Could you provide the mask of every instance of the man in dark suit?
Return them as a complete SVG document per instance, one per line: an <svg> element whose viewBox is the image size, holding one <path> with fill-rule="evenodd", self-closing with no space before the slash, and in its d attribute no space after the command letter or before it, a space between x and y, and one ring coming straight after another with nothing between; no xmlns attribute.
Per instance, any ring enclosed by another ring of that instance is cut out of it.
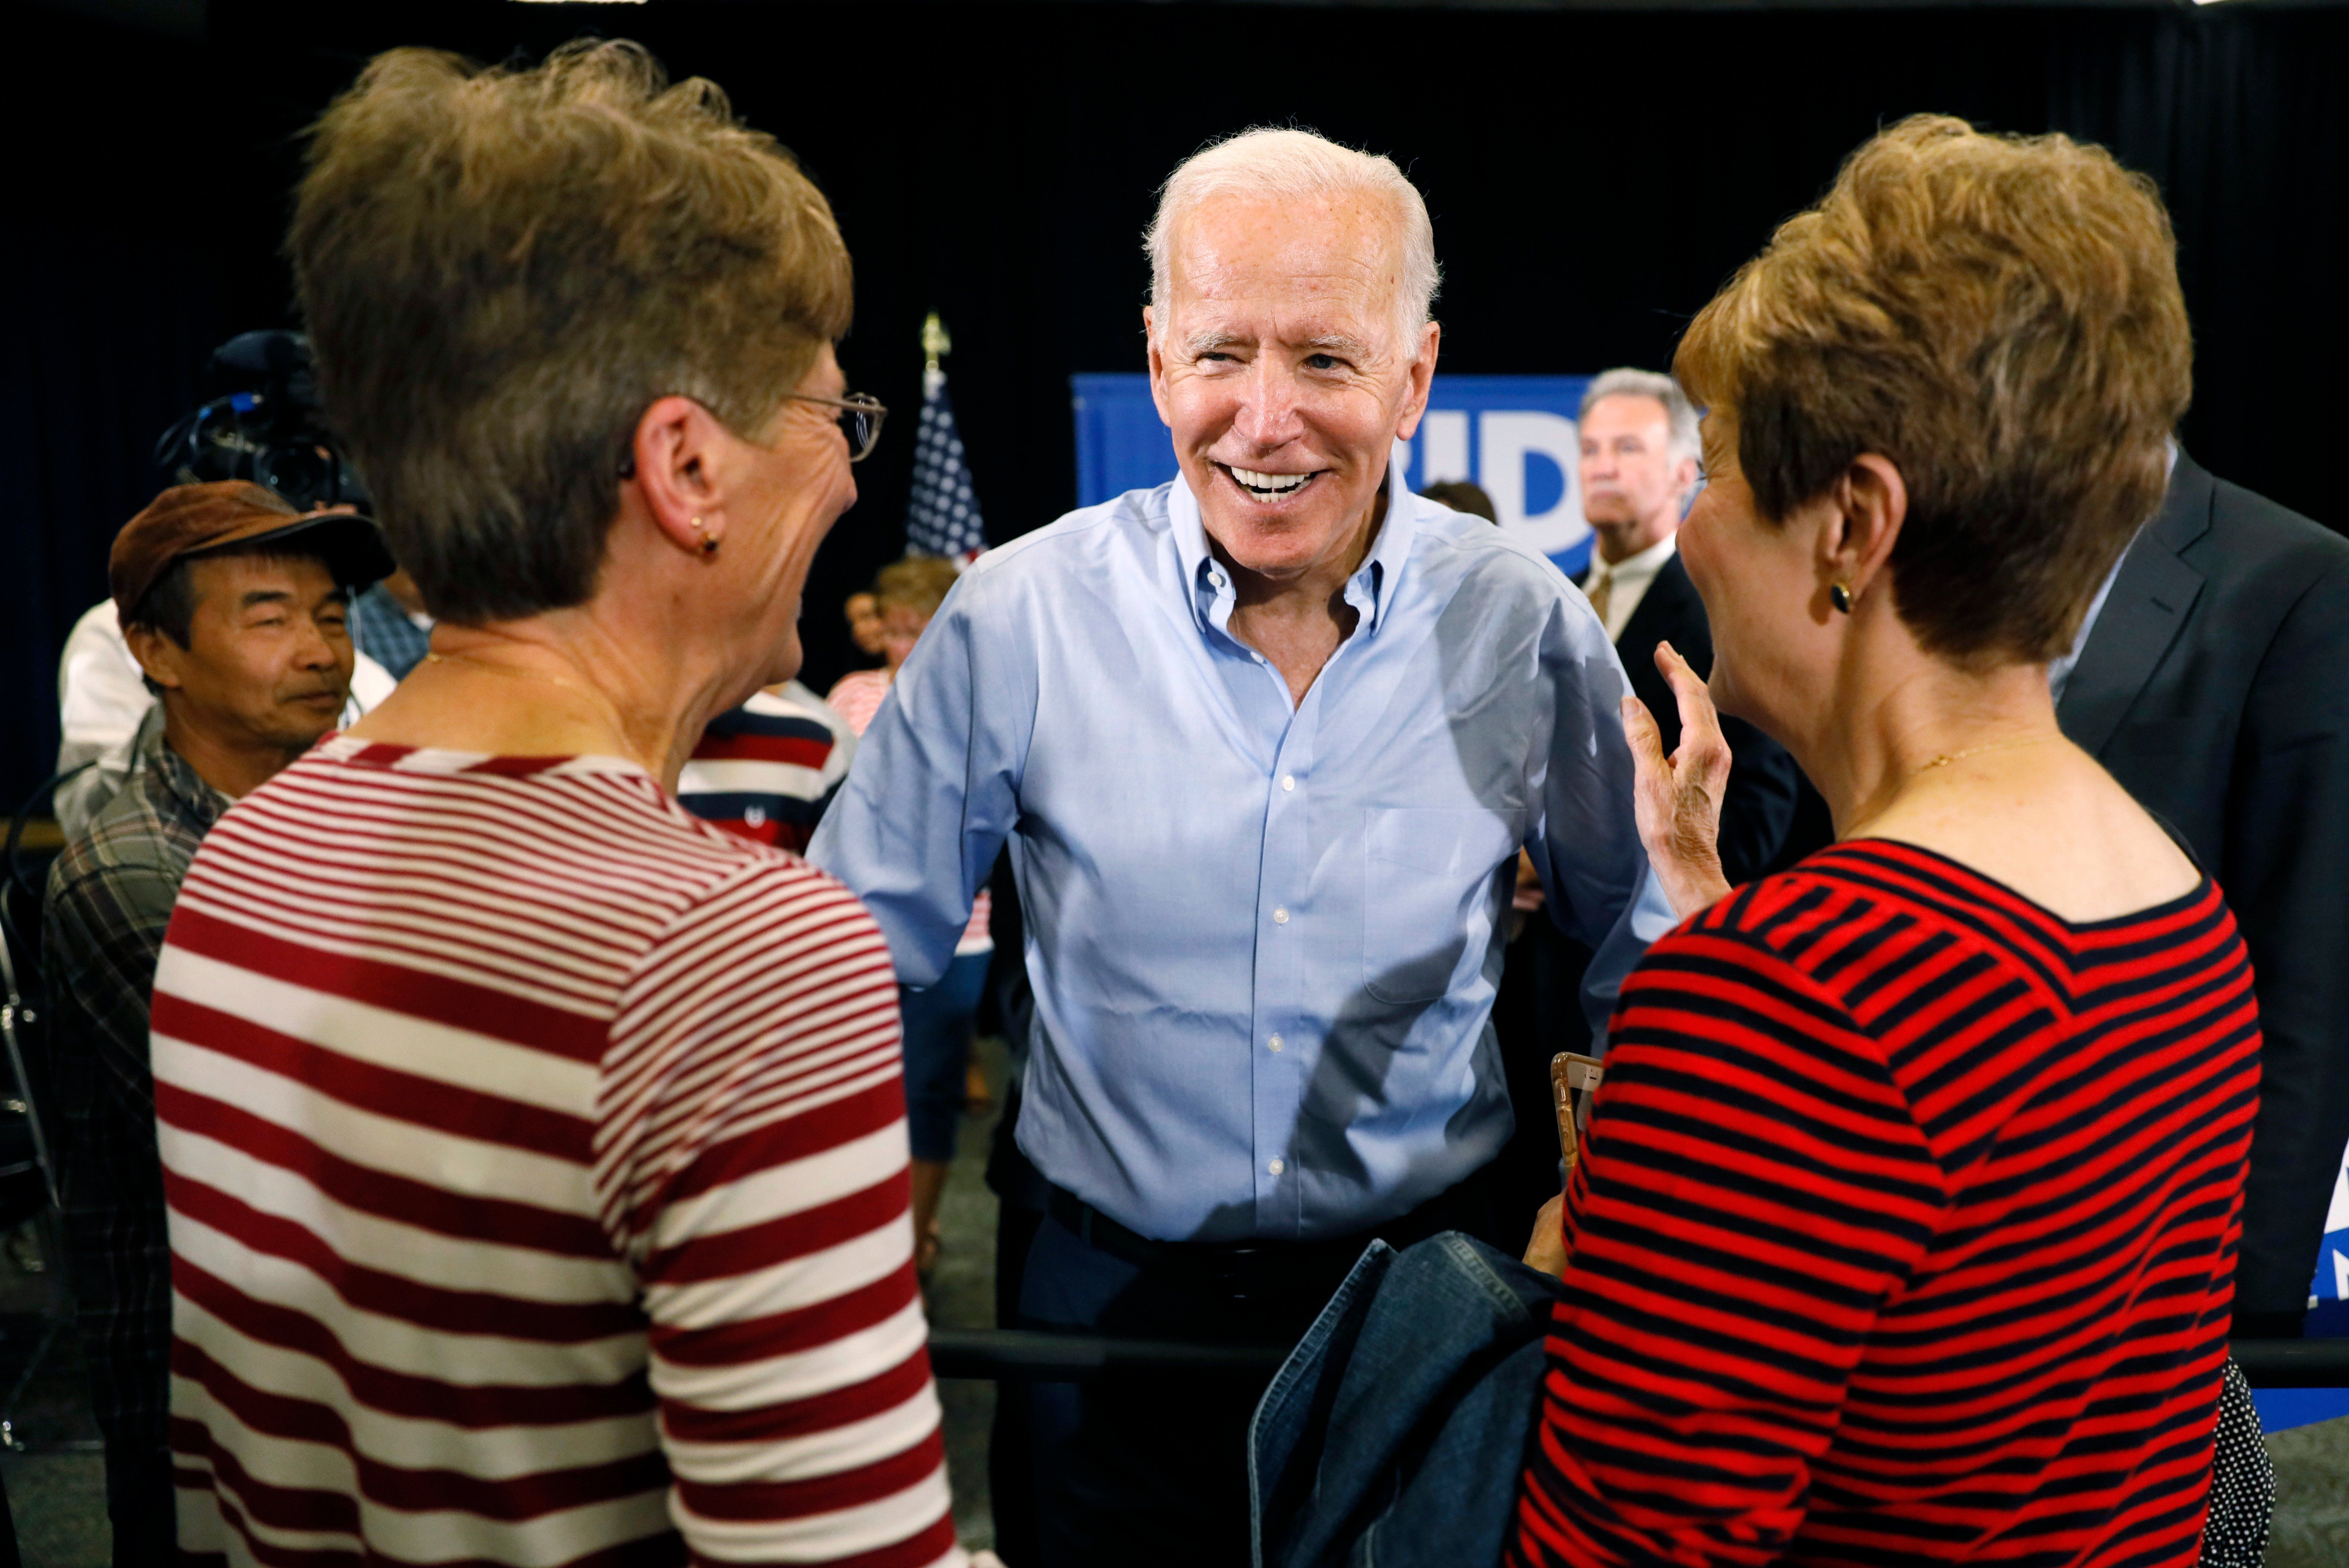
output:
<svg viewBox="0 0 2349 1568"><path fill-rule="evenodd" d="M2163 508L2128 547L2068 659L2052 668L2061 727L2139 799L2179 831L2226 893L2251 954L2264 1035L2261 1094L2245 1199L2235 1310L2239 1335L2298 1336L2349 1127L2349 541L2257 495L2217 479L2178 452Z"/></svg>
<svg viewBox="0 0 2349 1568"><path fill-rule="evenodd" d="M1680 744L1677 703L1654 661L1658 645L1669 641L1702 676L1709 674L1713 651L1704 608L1676 552L1676 534L1698 475L1698 416L1671 376L1619 368L1594 377L1584 395L1579 415L1581 500L1595 535L1592 563L1582 586L1609 632L1633 689L1657 721L1666 756ZM1735 758L1723 801L1719 845L1725 876L1733 884L1748 882L1769 871L1794 819L1798 769L1784 748L1747 723L1724 717L1722 727Z"/></svg>

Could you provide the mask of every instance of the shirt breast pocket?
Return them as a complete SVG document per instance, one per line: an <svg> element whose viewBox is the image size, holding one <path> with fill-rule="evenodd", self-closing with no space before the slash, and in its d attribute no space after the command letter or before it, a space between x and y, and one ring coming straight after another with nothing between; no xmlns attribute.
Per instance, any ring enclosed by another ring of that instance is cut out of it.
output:
<svg viewBox="0 0 2349 1568"><path fill-rule="evenodd" d="M1438 999L1451 991L1464 959L1473 954L1480 964L1493 931L1495 873L1516 848L1517 835L1510 819L1491 810L1383 809L1366 813L1363 960L1365 987L1372 997L1394 1004Z"/></svg>

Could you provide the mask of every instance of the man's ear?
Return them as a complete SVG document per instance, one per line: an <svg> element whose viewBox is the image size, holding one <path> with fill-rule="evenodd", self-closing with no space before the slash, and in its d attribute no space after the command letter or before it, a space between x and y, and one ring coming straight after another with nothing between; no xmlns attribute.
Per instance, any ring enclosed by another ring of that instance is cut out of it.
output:
<svg viewBox="0 0 2349 1568"><path fill-rule="evenodd" d="M141 624L133 624L123 629L126 644L147 676L160 686L169 689L177 689L185 684L181 664L188 653L160 629Z"/></svg>
<svg viewBox="0 0 2349 1568"><path fill-rule="evenodd" d="M675 546L698 556L704 552L704 542L721 540L726 527L724 488L735 438L716 417L697 401L680 395L656 399L639 418L632 443L633 473L621 480L624 513L632 496L657 530Z"/></svg>
<svg viewBox="0 0 2349 1568"><path fill-rule="evenodd" d="M1432 388L1432 381L1440 346L1440 325L1430 320L1422 330L1417 355L1408 370L1410 387L1396 427L1396 439L1411 440L1425 411Z"/></svg>
<svg viewBox="0 0 2349 1568"><path fill-rule="evenodd" d="M1907 501L1905 480L1893 461L1876 453L1864 453L1851 461L1831 489L1832 513L1823 537L1828 579L1844 583L1856 597L1864 594L1887 565L1906 520Z"/></svg>
<svg viewBox="0 0 2349 1568"><path fill-rule="evenodd" d="M1164 358L1159 336L1155 331L1154 307L1145 306L1142 314L1146 343L1146 361L1153 400L1163 423L1171 428L1173 424L1164 386Z"/></svg>

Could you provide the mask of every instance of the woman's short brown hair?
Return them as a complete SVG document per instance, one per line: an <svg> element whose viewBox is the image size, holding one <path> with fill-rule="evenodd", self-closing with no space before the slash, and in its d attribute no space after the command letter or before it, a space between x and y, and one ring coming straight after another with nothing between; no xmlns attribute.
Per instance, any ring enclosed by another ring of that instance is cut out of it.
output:
<svg viewBox="0 0 2349 1568"><path fill-rule="evenodd" d="M960 575L954 562L940 556L909 556L884 566L876 575L874 591L878 606L884 610L893 607L906 609L926 619L935 614Z"/></svg>
<svg viewBox="0 0 2349 1568"><path fill-rule="evenodd" d="M1738 459L1763 516L1775 521L1825 492L1859 454L1878 453L1899 467L1908 490L1908 516L1890 558L1894 604L1928 652L1969 665L2051 659L2068 648L2095 589L2133 533L2158 508L2166 485L2166 441L2189 401L2191 347L2168 219L2151 181L2123 170L2105 150L2055 135L2027 138L1982 134L1952 118L1916 116L1884 130L1852 154L1821 203L1787 222L1692 323L1677 353L1674 371L1693 398L1734 418Z"/></svg>
<svg viewBox="0 0 2349 1568"><path fill-rule="evenodd" d="M288 243L325 404L372 490L388 541L435 615L464 623L514 618L575 604L593 595L636 422L651 401L676 393L695 398L738 435L755 436L850 319L851 265L828 203L774 139L738 124L720 88L698 77L670 87L659 65L636 44L579 41L531 69L488 68L444 52L402 48L377 57L315 127Z"/></svg>

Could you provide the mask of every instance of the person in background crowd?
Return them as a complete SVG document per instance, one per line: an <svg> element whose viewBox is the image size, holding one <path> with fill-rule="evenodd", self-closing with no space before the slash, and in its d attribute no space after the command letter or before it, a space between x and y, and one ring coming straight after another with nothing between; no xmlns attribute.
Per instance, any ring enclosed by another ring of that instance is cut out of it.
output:
<svg viewBox="0 0 2349 1568"><path fill-rule="evenodd" d="M133 743L157 700L125 638L117 604L109 597L78 618L59 657L58 675L60 739L57 768L63 778L53 791L52 811L66 839L78 837L138 768ZM362 649L356 652L349 696L340 721L352 723L388 695L397 681Z"/></svg>
<svg viewBox="0 0 2349 1568"><path fill-rule="evenodd" d="M853 643L866 657L880 657L885 654L882 619L876 598L873 593L866 591L849 594L844 604L844 613Z"/></svg>
<svg viewBox="0 0 2349 1568"><path fill-rule="evenodd" d="M1257 130L1198 153L1166 182L1149 242L1154 287L1144 320L1154 394L1171 429L1179 478L1071 515L976 561L902 669L810 851L874 909L905 981L943 975L1007 838L1023 904L1037 1014L1017 1140L1051 1186L1021 1284L1022 1320L1040 1329L1256 1344L1292 1341L1371 1237L1496 1229L1484 1176L1512 1124L1487 1026L1512 861L1531 848L1557 917L1593 948L1599 996L1675 918L1649 883L1617 706L1628 687L1601 626L1552 564L1504 531L1413 496L1389 471L1390 452L1420 421L1437 357L1436 263L1424 201L1393 164L1298 130ZM1202 1382L1029 1386L1042 1564L1238 1563L1250 1555L1244 1439L1257 1387Z"/></svg>
<svg viewBox="0 0 2349 1568"><path fill-rule="evenodd" d="M1593 561L1583 583L1595 611L1605 624L1637 695L1655 717L1667 756L1679 746L1679 722L1669 686L1658 672L1655 650L1667 642L1702 678L1711 671L1712 645L1705 612L1677 551L1678 531L1699 478L1698 417L1672 377L1623 367L1596 376L1585 390L1578 416L1583 504L1594 535ZM1798 772L1785 748L1743 720L1728 715L1720 721L1734 758L1722 809L1718 851L1731 883L1746 883L1771 867L1792 820Z"/></svg>
<svg viewBox="0 0 2349 1568"><path fill-rule="evenodd" d="M2261 1010L2262 1091L2246 1195L2234 1307L2238 1336L2298 1337L2349 1126L2349 543L2324 527L2211 475L2174 447L2165 503L2108 573L2071 649L2050 668L2063 730L2183 837L2226 892L2250 952Z"/></svg>
<svg viewBox="0 0 2349 1568"><path fill-rule="evenodd" d="M2166 439L2189 401L2191 352L2169 225L2150 182L2064 137L1990 138L1954 119L1914 117L1862 146L1818 206L1789 221L1691 325L1675 368L1705 415L1706 487L1682 536L1714 635L1713 697L1785 741L1831 805L1841 842L1792 871L1738 890L1682 860L1721 808L1727 750L1693 668L1664 654L1685 729L1679 758L1630 704L1644 840L1678 906L1710 902L1625 980L1582 1159L1528 1257L1562 1273L1542 1397L1506 1558L1510 1563L1742 1563L1788 1559L2193 1564L2201 1542L2217 1425L2258 1452L2247 1387L2223 1375L2247 1155L2260 1092L2261 1021L2247 951L2218 886L2057 723L2046 670L2071 645L2100 581L2161 497Z"/></svg>
<svg viewBox="0 0 2349 1568"><path fill-rule="evenodd" d="M1497 522L1496 510L1488 493L1471 480L1457 480L1441 481L1426 486L1419 492L1422 496L1456 511L1481 518L1489 522Z"/></svg>
<svg viewBox="0 0 2349 1568"><path fill-rule="evenodd" d="M740 705L711 720L679 775L677 794L679 803L698 817L752 841L802 854L817 821L849 769L858 735L843 717L795 678L763 688Z"/></svg>
<svg viewBox="0 0 2349 1568"><path fill-rule="evenodd" d="M936 556L908 556L881 568L871 596L874 603L874 650L884 661L880 669L853 671L835 683L825 697L860 736L869 726L919 637L959 577L955 562Z"/></svg>
<svg viewBox="0 0 2349 1568"><path fill-rule="evenodd" d="M398 570L360 595L353 603L354 638L360 650L383 667L394 682L403 679L428 655L432 622L412 577Z"/></svg>
<svg viewBox="0 0 2349 1568"><path fill-rule="evenodd" d="M991 899L983 889L978 892L945 972L926 984L901 987L910 1137L913 1154L913 1206L920 1264L926 1273L939 1248L936 1216L957 1146L960 1119L970 1100L973 1027L994 946L990 932ZM851 673L835 685L828 698L860 736L869 727L907 658L960 575L954 562L941 557L914 556L888 564L876 575L874 593L882 631L883 669Z"/></svg>
<svg viewBox="0 0 2349 1568"><path fill-rule="evenodd" d="M312 132L288 245L322 398L435 623L432 655L374 712L285 771L218 824L194 859L155 977L155 1074L177 1287L172 1420L181 1552L202 1561L959 1564L907 1220L904 1094L887 950L870 918L833 878L689 816L667 793L709 720L795 672L801 594L815 549L856 494L851 467L877 440L880 406L848 395L832 346L850 324L851 265L827 201L773 140L741 125L712 83L670 84L636 45L581 40L526 70L404 48L374 58Z"/></svg>
<svg viewBox="0 0 2349 1568"><path fill-rule="evenodd" d="M220 481L168 488L119 533L110 553L111 606L158 703L140 723L129 777L52 865L45 910L44 956L50 1006L47 1070L71 1277L96 1414L105 1444L108 1506L116 1563L139 1568L171 1560L172 1489L168 1433L171 1281L149 1045L149 1004L155 963L191 855L222 812L304 753L336 723L347 697L354 660L346 619L351 592L392 568L375 526L348 513L303 514L257 484Z"/></svg>

